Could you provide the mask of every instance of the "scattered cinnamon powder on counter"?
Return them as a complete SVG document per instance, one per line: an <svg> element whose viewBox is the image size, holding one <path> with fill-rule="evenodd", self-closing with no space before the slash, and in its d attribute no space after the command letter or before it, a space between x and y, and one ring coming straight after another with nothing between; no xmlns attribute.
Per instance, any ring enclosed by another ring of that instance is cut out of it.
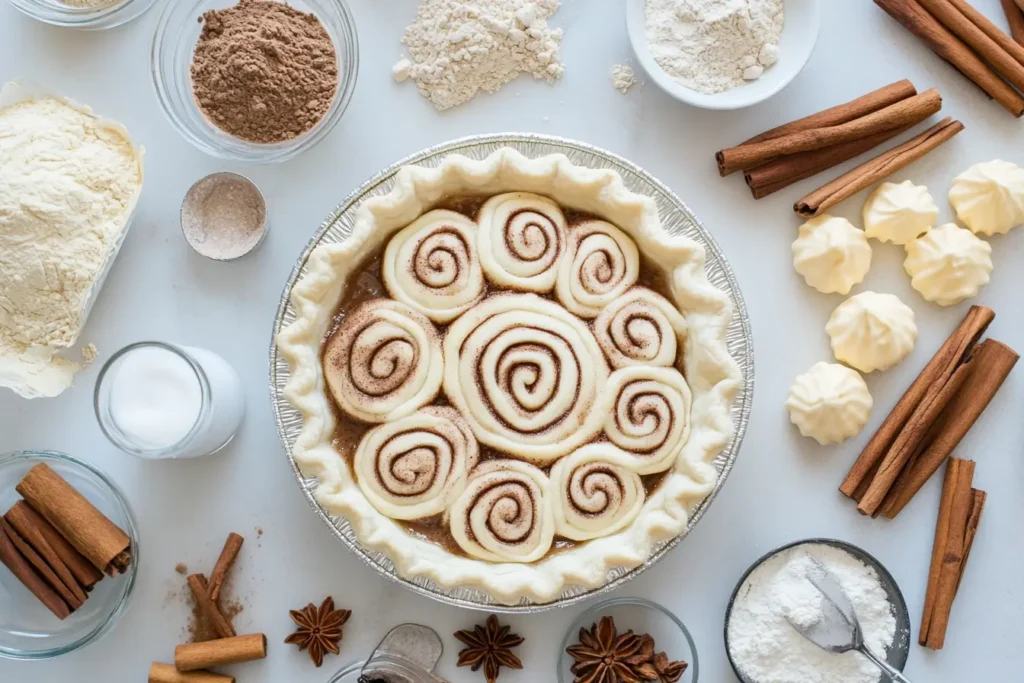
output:
<svg viewBox="0 0 1024 683"><path fill-rule="evenodd" d="M315 126L329 110L338 86L338 62L331 37L315 15L304 13L282 2L267 0L240 0L237 6L204 12L200 20L204 25L194 51L191 72L194 96L199 107L212 123L231 135L256 143L274 143L293 139Z"/></svg>

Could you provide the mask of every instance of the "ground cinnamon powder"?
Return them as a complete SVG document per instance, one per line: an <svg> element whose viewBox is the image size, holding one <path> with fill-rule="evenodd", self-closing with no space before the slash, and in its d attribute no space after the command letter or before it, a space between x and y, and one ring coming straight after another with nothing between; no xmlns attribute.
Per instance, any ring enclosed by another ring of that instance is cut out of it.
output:
<svg viewBox="0 0 1024 683"><path fill-rule="evenodd" d="M270 0L241 0L235 7L205 12L200 19L203 27L192 58L191 72L194 96L202 112L217 126L231 135L257 143L281 142L297 137L314 126L328 111L338 86L338 64L332 40L317 16L301 12L283 3Z"/></svg>

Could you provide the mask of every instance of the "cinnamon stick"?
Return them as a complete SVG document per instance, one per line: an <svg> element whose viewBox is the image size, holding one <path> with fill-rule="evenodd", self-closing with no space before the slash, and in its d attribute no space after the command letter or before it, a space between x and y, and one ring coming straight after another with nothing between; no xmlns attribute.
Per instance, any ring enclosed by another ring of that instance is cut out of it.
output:
<svg viewBox="0 0 1024 683"><path fill-rule="evenodd" d="M63 600L47 583L21 554L6 533L0 533L0 560L29 591L37 598L60 620L64 620L71 614L71 610Z"/></svg>
<svg viewBox="0 0 1024 683"><path fill-rule="evenodd" d="M235 678L231 676L200 670L185 672L178 671L174 666L168 664L155 662L151 666L148 677L148 683L235 683Z"/></svg>
<svg viewBox="0 0 1024 683"><path fill-rule="evenodd" d="M225 665L250 661L266 657L266 638L264 634L259 633L177 646L175 650L175 667L180 671L191 671Z"/></svg>
<svg viewBox="0 0 1024 683"><path fill-rule="evenodd" d="M947 117L927 131L867 162L831 182L800 200L794 206L794 210L800 215L808 218L817 216L833 206L904 168L946 142L964 129L963 124Z"/></svg>
<svg viewBox="0 0 1024 683"><path fill-rule="evenodd" d="M859 118L916 95L916 89L909 80L904 79L881 88L854 100L811 115L772 129L745 141L741 146L776 138L796 132L818 128L839 125Z"/></svg>
<svg viewBox="0 0 1024 683"><path fill-rule="evenodd" d="M911 128L913 123L902 127L886 131L847 143L808 152L785 156L744 172L745 179L755 199L759 199L862 154Z"/></svg>
<svg viewBox="0 0 1024 683"><path fill-rule="evenodd" d="M986 16L965 0L948 0L958 11L1010 56L1019 65L1024 66L1024 47L1014 41L1012 37L1002 30Z"/></svg>
<svg viewBox="0 0 1024 683"><path fill-rule="evenodd" d="M972 489L972 505L965 532L964 557L960 567L960 571L957 582L957 593L962 582L965 568L974 543L984 506L987 499L987 492L976 489Z"/></svg>
<svg viewBox="0 0 1024 683"><path fill-rule="evenodd" d="M974 462L951 457L947 470L940 507L926 594L925 605L919 637L919 644L936 650L943 647L951 610L966 558L968 521L971 517L975 499L972 483L974 472Z"/></svg>
<svg viewBox="0 0 1024 683"><path fill-rule="evenodd" d="M62 581L50 566L17 532L4 518L0 516L0 533L6 534L7 537L21 555L62 599L73 612L84 604L84 597L80 599Z"/></svg>
<svg viewBox="0 0 1024 683"><path fill-rule="evenodd" d="M25 512L27 505L22 501L18 502L6 514L4 518L14 531L38 553L59 579L61 584L71 593L71 599L62 593L63 599L76 608L85 602L87 594L70 569L46 538L43 532Z"/></svg>
<svg viewBox="0 0 1024 683"><path fill-rule="evenodd" d="M968 375L968 366L961 363L945 381L938 383L923 397L921 402L903 428L884 458L857 506L858 511L865 515L874 516L878 514L895 481L933 427L941 414L960 390Z"/></svg>
<svg viewBox="0 0 1024 683"><path fill-rule="evenodd" d="M864 449L840 487L840 491L848 497L854 497L864 481L873 478L873 474L900 433L928 392L934 391L936 384L944 383L970 354L980 338L995 317L995 312L986 307L972 306L961 323L940 348L900 399Z"/></svg>
<svg viewBox="0 0 1024 683"><path fill-rule="evenodd" d="M1019 355L1013 349L993 339L987 339L978 345L962 367L968 374L965 382L955 398L951 401L937 421L934 434L929 437L924 449L900 474L889 493L882 508L882 513L891 518L895 518L917 493L957 446L988 406L1019 359Z"/></svg>
<svg viewBox="0 0 1024 683"><path fill-rule="evenodd" d="M208 584L209 597L214 603L218 602L221 589L227 573L233 565L244 541L243 537L235 533L230 533L212 572Z"/></svg>
<svg viewBox="0 0 1024 683"><path fill-rule="evenodd" d="M1012 38L1020 45L1024 46L1024 9L1022 9L1012 0L1001 0L1002 5L1009 25Z"/></svg>
<svg viewBox="0 0 1024 683"><path fill-rule="evenodd" d="M974 51L927 11L915 0L873 0L895 20L920 39L934 52L947 61L1016 117L1024 116L1024 98L1018 93L982 60Z"/></svg>
<svg viewBox="0 0 1024 683"><path fill-rule="evenodd" d="M234 637L236 633L230 623L220 611L209 595L206 578L201 574L194 574L187 577L187 583L202 614L218 637L223 638Z"/></svg>
<svg viewBox="0 0 1024 683"><path fill-rule="evenodd" d="M23 500L19 500L11 509L8 514L13 516L8 519L23 536L27 533L20 530L19 524L31 524L41 535L67 567L77 581L86 591L90 591L94 585L103 578L103 573L98 570L61 535L56 529Z"/></svg>
<svg viewBox="0 0 1024 683"><path fill-rule="evenodd" d="M111 576L126 571L131 561L129 537L60 476L43 462L32 468L15 488L25 500L53 525L63 536L97 568Z"/></svg>
<svg viewBox="0 0 1024 683"><path fill-rule="evenodd" d="M1019 90L1024 90L1024 49L1003 33L982 15L961 0L917 0L921 5L955 35L961 39L999 74ZM978 21L987 24L988 31L982 29ZM1020 55L1021 61L1017 61L1016 54ZM1001 34L998 39L994 34Z"/></svg>
<svg viewBox="0 0 1024 683"><path fill-rule="evenodd" d="M937 90L931 89L859 118L841 124L794 132L784 136L722 150L716 156L722 176L755 167L782 156L815 150L856 140L885 131L921 122L941 109L942 99Z"/></svg>

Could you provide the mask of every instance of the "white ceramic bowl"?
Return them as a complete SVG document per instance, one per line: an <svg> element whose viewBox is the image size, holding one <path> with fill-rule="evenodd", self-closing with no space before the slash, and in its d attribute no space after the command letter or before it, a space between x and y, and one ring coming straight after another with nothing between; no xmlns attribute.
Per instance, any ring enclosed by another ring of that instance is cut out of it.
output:
<svg viewBox="0 0 1024 683"><path fill-rule="evenodd" d="M705 94L686 87L674 79L659 66L651 54L645 35L645 0L627 0L627 27L631 43L638 61L650 79L670 95L683 102L700 108L723 110L739 109L762 102L780 91L798 75L809 60L817 41L820 27L820 13L819 0L784 0L785 21L779 45L780 51L779 61L765 71L759 79L717 94Z"/></svg>

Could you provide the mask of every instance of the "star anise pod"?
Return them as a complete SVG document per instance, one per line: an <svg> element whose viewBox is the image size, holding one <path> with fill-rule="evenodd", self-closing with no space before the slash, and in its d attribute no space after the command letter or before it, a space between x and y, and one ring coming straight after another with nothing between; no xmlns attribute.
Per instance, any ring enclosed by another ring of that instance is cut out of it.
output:
<svg viewBox="0 0 1024 683"><path fill-rule="evenodd" d="M285 643L296 644L300 650L307 650L315 666L319 668L326 653L339 654L339 644L343 636L343 627L351 615L351 610L336 610L333 598L328 596L318 609L312 602L301 610L290 610L290 616L297 626L297 630L285 639Z"/></svg>
<svg viewBox="0 0 1024 683"><path fill-rule="evenodd" d="M510 626L500 626L496 616L492 615L487 618L485 626L478 625L472 630L457 631L453 636L467 646L459 654L457 665L461 667L469 666L473 672L483 667L486 683L495 683L502 666L514 669L522 669L523 665L518 657L511 652L511 648L517 647L524 642L524 638L510 632Z"/></svg>
<svg viewBox="0 0 1024 683"><path fill-rule="evenodd" d="M664 683L677 683L682 677L688 666L688 663L683 661L670 661L666 653L662 652L654 655L653 664L656 671Z"/></svg>
<svg viewBox="0 0 1024 683"><path fill-rule="evenodd" d="M567 648L567 652L575 661L570 670L575 676L575 683L641 683L645 681L658 679L658 674L650 667L654 652L654 640L647 635L637 635L630 631L620 635L617 631L612 617L605 616L589 630L581 627L579 635L579 644Z"/></svg>

